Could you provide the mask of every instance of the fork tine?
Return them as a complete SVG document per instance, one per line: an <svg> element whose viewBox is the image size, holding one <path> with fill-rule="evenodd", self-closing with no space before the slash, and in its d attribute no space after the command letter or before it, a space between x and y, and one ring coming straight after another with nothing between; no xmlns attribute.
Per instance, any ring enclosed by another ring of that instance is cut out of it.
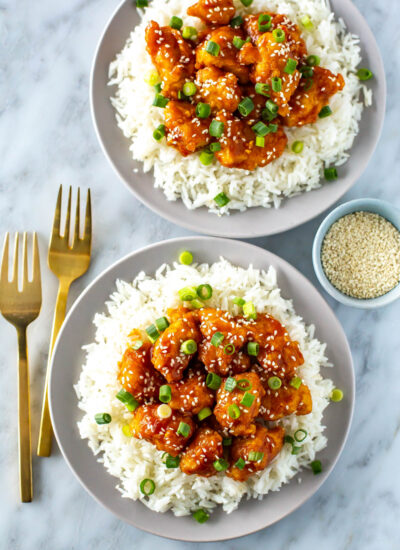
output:
<svg viewBox="0 0 400 550"><path fill-rule="evenodd" d="M0 282L3 284L8 283L9 277L9 233L7 232L5 236L3 248L2 260L1 267Z"/></svg>
<svg viewBox="0 0 400 550"><path fill-rule="evenodd" d="M22 284L22 288L23 290L28 283L29 283L28 268L28 261L27 240L27 234L25 231L23 234L23 251L22 255L23 259L23 269Z"/></svg>
<svg viewBox="0 0 400 550"><path fill-rule="evenodd" d="M32 282L35 289L37 293L41 296L41 282L40 259L37 234L35 231L33 234L33 252L32 267L33 265L32 274L33 272L32 278Z"/></svg>
<svg viewBox="0 0 400 550"><path fill-rule="evenodd" d="M68 245L69 242L70 232L71 216L71 212L72 192L72 188L71 186L69 187L68 200L67 210L65 228L64 235L64 239L65 237Z"/></svg>
<svg viewBox="0 0 400 550"><path fill-rule="evenodd" d="M19 254L19 234L17 231L15 235L14 248L14 257L13 266L12 281L15 285L17 289L18 287L18 276Z"/></svg>
<svg viewBox="0 0 400 550"><path fill-rule="evenodd" d="M62 185L60 185L59 191L58 193L56 207L53 224L52 233L52 238L57 237L55 236L59 237L61 233L61 216L62 194Z"/></svg>
<svg viewBox="0 0 400 550"><path fill-rule="evenodd" d="M85 217L85 222L84 235L83 237L84 241L90 244L91 243L92 229L92 219L91 200L91 196L90 189L88 189L87 196L86 210Z"/></svg>
<svg viewBox="0 0 400 550"><path fill-rule="evenodd" d="M75 222L75 227L73 243L75 243L79 240L80 228L80 189L78 186L77 195L76 215Z"/></svg>

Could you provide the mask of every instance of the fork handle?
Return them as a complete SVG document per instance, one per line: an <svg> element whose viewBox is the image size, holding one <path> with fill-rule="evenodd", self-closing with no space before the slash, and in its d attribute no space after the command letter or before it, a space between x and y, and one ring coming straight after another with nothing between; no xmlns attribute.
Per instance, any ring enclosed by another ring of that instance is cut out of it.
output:
<svg viewBox="0 0 400 550"><path fill-rule="evenodd" d="M37 451L38 456L47 457L51 455L52 439L52 433L53 433L49 408L48 399L48 386L52 353L57 336L65 318L68 294L71 282L70 280L60 279L53 323L50 346L46 374L45 385L42 405L42 409L39 435Z"/></svg>
<svg viewBox="0 0 400 550"><path fill-rule="evenodd" d="M18 434L19 436L19 460L20 486L21 502L31 502L33 490L32 487L32 465L31 442L30 400L29 373L26 331L26 327L17 327L18 337L19 362L18 375L18 406L19 428Z"/></svg>

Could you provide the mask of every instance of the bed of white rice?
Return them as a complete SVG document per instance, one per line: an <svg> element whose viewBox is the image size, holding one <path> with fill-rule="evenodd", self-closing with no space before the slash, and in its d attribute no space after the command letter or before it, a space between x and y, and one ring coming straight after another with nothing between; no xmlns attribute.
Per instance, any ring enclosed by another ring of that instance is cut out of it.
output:
<svg viewBox="0 0 400 550"><path fill-rule="evenodd" d="M170 509L178 516L185 515L200 507L211 510L219 503L228 514L236 509L243 496L261 498L270 491L276 491L316 457L316 453L327 445L322 419L323 412L328 403L333 386L330 380L321 377L320 366L328 366L324 344L314 338L314 327L305 325L301 317L296 314L291 301L282 297L277 283L275 270L271 268L266 272L250 268L246 269L236 267L221 258L219 262L209 265L163 265L152 278L141 272L132 283L119 280L104 313L98 313L94 319L96 330L95 341L85 347L87 354L79 381L75 388L84 415L78 424L81 436L88 439L89 446L108 472L119 479L117 487L124 497L140 500L153 511L164 512ZM232 303L232 296L241 296L255 304L259 312L268 312L285 324L292 339L298 341L305 359L299 373L311 390L313 402L312 414L298 417L294 415L280 421L289 435L301 427L309 433L298 455L292 455L290 446L286 445L271 465L245 482L237 482L222 474L207 478L185 475L178 469L166 469L161 459L163 453L146 441L125 437L121 428L130 421L131 415L115 396L120 389L117 379L117 365L128 342L128 336L133 328L144 328L166 312L167 308L178 305L177 290L185 286L205 283L213 285L213 295L209 305L239 314L238 306ZM152 478L157 486L154 494L147 499L140 493L139 484L145 478ZM93 416L99 412L109 412L113 421L107 425L97 425Z"/></svg>
<svg viewBox="0 0 400 550"><path fill-rule="evenodd" d="M219 214L228 213L230 209L244 210L250 206L278 207L283 199L319 187L323 181L322 174L325 165L342 165L348 158L350 149L358 132L358 125L364 105L371 105L371 94L354 73L361 59L358 37L348 33L342 21L336 21L330 9L328 0L254 0L249 8L245 8L239 0L233 0L239 14L268 10L285 14L301 27L300 18L307 13L311 18L315 27L311 32L303 29L303 34L309 52L321 57L321 65L336 73L340 72L345 80L345 89L331 99L332 116L302 128L286 129L289 140L287 149L282 156L266 167L259 168L252 172L236 169L228 169L215 162L210 166L203 166L196 153L184 158L175 149L154 140L152 134L154 129L163 122L163 110L152 106L155 90L145 82L146 77L154 68L145 48L144 30L148 23L152 19L163 25L168 24L172 15L180 16L186 25L201 27L199 20L186 15L186 10L195 0L151 0L149 7L141 13L142 21L132 33L122 51L110 65L109 74L109 84L119 86L111 102L115 108L118 124L124 134L131 142L130 148L133 158L143 162L144 171L154 170L155 187L162 189L168 200L182 199L187 208L192 209L205 206L210 210ZM217 208L213 198L222 190L232 199L224 209ZM291 145L296 140L304 140L304 150L299 156L291 151Z"/></svg>

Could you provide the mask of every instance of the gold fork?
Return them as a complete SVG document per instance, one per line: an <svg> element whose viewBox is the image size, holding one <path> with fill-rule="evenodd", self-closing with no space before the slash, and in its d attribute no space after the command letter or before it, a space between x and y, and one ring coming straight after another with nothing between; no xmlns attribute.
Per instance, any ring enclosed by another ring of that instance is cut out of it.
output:
<svg viewBox="0 0 400 550"><path fill-rule="evenodd" d="M62 185L60 187L57 200L56 208L48 254L48 265L59 280L59 286L53 323L44 391L37 454L44 457L51 456L52 430L48 401L48 389L49 367L54 344L65 317L68 294L71 283L86 272L90 264L92 229L91 202L90 190L88 189L83 237L80 236L80 191L78 187L74 233L72 237L72 241L70 245L71 205L71 186L69 190L67 213L64 231L61 230Z"/></svg>
<svg viewBox="0 0 400 550"><path fill-rule="evenodd" d="M38 317L42 304L40 265L37 236L35 232L33 238L32 281L29 280L28 267L27 234L23 233L23 249L22 286L20 290L18 282L19 246L19 233L15 237L12 281L9 280L9 233L5 237L0 277L0 310L4 318L16 328L18 337L19 362L18 379L19 448L20 493L22 502L30 502L32 498L32 466L31 443L30 404L29 373L27 341L27 326Z"/></svg>

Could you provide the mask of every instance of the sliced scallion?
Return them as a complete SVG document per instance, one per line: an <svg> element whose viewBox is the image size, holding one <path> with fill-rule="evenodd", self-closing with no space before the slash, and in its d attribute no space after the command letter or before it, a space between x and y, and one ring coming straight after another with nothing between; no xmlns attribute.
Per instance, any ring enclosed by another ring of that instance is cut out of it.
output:
<svg viewBox="0 0 400 550"><path fill-rule="evenodd" d="M152 479L146 478L145 480L144 478L140 484L140 491L146 496L148 496L154 493L156 487L154 482Z"/></svg>
<svg viewBox="0 0 400 550"><path fill-rule="evenodd" d="M213 390L218 390L221 385L222 381L221 377L218 375L211 372L207 374L206 381L206 386Z"/></svg>
<svg viewBox="0 0 400 550"><path fill-rule="evenodd" d="M188 437L190 433L190 425L182 421L179 424L177 431L177 434L182 436L184 437Z"/></svg>
<svg viewBox="0 0 400 550"><path fill-rule="evenodd" d="M119 399L126 407L130 412L133 412L138 406L139 408L139 403L132 394L131 394L123 389L121 389L116 395L117 399Z"/></svg>
<svg viewBox="0 0 400 550"><path fill-rule="evenodd" d="M224 387L225 391L232 392L235 388L237 383L234 377L228 377L225 382L225 383Z"/></svg>
<svg viewBox="0 0 400 550"><path fill-rule="evenodd" d="M187 251L183 251L179 256L179 262L184 265L190 265L193 261L193 256L191 252Z"/></svg>
<svg viewBox="0 0 400 550"><path fill-rule="evenodd" d="M197 350L197 343L192 339L188 339L181 344L180 351L185 354L188 355L194 354Z"/></svg>
<svg viewBox="0 0 400 550"><path fill-rule="evenodd" d="M172 396L171 387L168 385L162 385L159 389L159 400L164 403L169 403L167 402L171 401Z"/></svg>
<svg viewBox="0 0 400 550"><path fill-rule="evenodd" d="M110 414L106 413L98 413L94 415L95 422L99 425L108 424L111 422L112 418Z"/></svg>
<svg viewBox="0 0 400 550"><path fill-rule="evenodd" d="M222 207L226 205L230 202L230 200L226 195L224 192L222 192L215 196L213 200L216 202L217 206Z"/></svg>
<svg viewBox="0 0 400 550"><path fill-rule="evenodd" d="M239 418L241 414L240 410L237 404L233 404L228 407L228 416L229 414L230 418L235 419Z"/></svg>
<svg viewBox="0 0 400 550"><path fill-rule="evenodd" d="M198 416L199 421L201 421L208 417L212 415L212 410L208 407L202 408L199 412L197 416Z"/></svg>
<svg viewBox="0 0 400 550"><path fill-rule="evenodd" d="M214 56L218 56L220 52L220 45L215 42L210 40L207 44L205 50L206 48L206 52Z"/></svg>

